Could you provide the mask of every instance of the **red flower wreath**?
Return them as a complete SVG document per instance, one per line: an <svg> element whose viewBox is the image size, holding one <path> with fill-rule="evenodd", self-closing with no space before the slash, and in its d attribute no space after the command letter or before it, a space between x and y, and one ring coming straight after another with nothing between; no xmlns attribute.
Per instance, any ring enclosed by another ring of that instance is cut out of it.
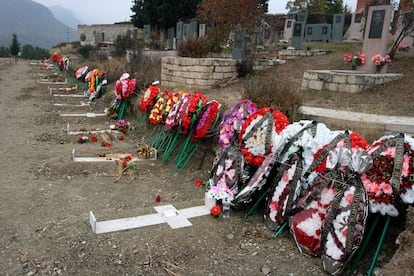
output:
<svg viewBox="0 0 414 276"><path fill-rule="evenodd" d="M219 115L220 103L214 100L209 102L208 102L204 108L200 118L197 123L193 132L191 138L194 141L205 137L210 129L214 128L215 124L216 124L219 117Z"/></svg>
<svg viewBox="0 0 414 276"><path fill-rule="evenodd" d="M365 139L356 132L352 132L350 135L351 148L352 152L356 151L359 148L365 150L369 149L369 144L367 143ZM314 171L318 173L322 173L326 171L327 169L326 165L327 163L327 158L325 157L322 161L314 170ZM321 153L328 145L323 145L314 155L314 160L318 159L317 158ZM345 140L343 139L337 143L336 147L344 147L345 145Z"/></svg>
<svg viewBox="0 0 414 276"><path fill-rule="evenodd" d="M405 134L404 140L402 156L398 156L396 143L390 143L388 147L379 152L381 146L395 137L391 136L385 136L373 144L369 151L370 154L379 153L373 160L373 167L360 177L367 192L370 205L370 210L374 213L379 212L383 215L398 216L399 213L395 205L396 198L400 197L403 203L414 204L414 177L413 170L414 148L413 139ZM397 173L399 184L399 190L394 187L391 180L395 173ZM402 162L401 172L394 171L395 164L397 158L403 158L397 162Z"/></svg>
<svg viewBox="0 0 414 276"><path fill-rule="evenodd" d="M241 145L241 150L245 157L246 161L255 166L259 166L264 160L267 154L270 153L275 138L289 123L287 116L275 109L263 108L258 110L247 118L243 125L241 133L239 135L239 141ZM271 127L271 140L266 142L266 132L269 127ZM273 125L269 126L270 119L273 117Z"/></svg>
<svg viewBox="0 0 414 276"><path fill-rule="evenodd" d="M208 101L206 97L200 92L196 91L190 98L188 103L187 108L183 116L179 122L179 131L183 134L185 135L189 133L197 119L199 114Z"/></svg>
<svg viewBox="0 0 414 276"><path fill-rule="evenodd" d="M173 105L169 112L165 121L165 127L168 131L177 125L178 125L180 119L183 115L185 111L188 104L188 102L191 96L191 94L185 92L179 97L177 102Z"/></svg>
<svg viewBox="0 0 414 276"><path fill-rule="evenodd" d="M154 105L156 101L160 90L160 86L156 85L149 85L140 101L140 107L141 111L145 112L149 111L147 110Z"/></svg>

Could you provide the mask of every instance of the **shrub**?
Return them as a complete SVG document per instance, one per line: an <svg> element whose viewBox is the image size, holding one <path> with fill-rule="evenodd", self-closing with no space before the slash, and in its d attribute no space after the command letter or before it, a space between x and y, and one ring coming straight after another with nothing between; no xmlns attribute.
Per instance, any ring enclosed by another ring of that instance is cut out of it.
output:
<svg viewBox="0 0 414 276"><path fill-rule="evenodd" d="M90 45L86 45L81 47L77 50L77 53L83 57L83 58L88 59L90 56L91 58L91 54L93 50L93 47Z"/></svg>
<svg viewBox="0 0 414 276"><path fill-rule="evenodd" d="M204 40L197 38L193 37L185 41L180 42L178 46L178 56L185 57L199 58L206 57L209 51L208 47Z"/></svg>
<svg viewBox="0 0 414 276"><path fill-rule="evenodd" d="M273 78L269 75L254 75L244 81L244 97L250 99L257 104L259 108L266 107L274 108L285 114L291 122L301 120L301 115L300 108L303 101L300 95L294 92L290 85L287 83Z"/></svg>

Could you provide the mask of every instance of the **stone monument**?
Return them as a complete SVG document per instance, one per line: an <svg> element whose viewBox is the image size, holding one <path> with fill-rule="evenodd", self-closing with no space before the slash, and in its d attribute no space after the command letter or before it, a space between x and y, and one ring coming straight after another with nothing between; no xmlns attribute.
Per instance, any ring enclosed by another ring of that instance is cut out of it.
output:
<svg viewBox="0 0 414 276"><path fill-rule="evenodd" d="M364 34L362 53L366 55L366 63L360 66L359 70L375 73L377 68L371 59L375 55L379 54L383 57L386 55L388 38L390 28L392 7L389 5L381 5L379 6L370 6L368 10L368 14L366 28ZM380 73L386 73L386 63L381 69Z"/></svg>
<svg viewBox="0 0 414 276"><path fill-rule="evenodd" d="M305 23L301 22L295 22L293 28L293 32L291 42L291 46L295 49L302 49L302 47L304 36Z"/></svg>
<svg viewBox="0 0 414 276"><path fill-rule="evenodd" d="M232 56L233 59L241 61L246 59L246 41L245 37L247 32L243 29L235 29L234 32L234 38Z"/></svg>
<svg viewBox="0 0 414 276"><path fill-rule="evenodd" d="M284 32L283 37L284 35L284 39L289 41L292 37L293 33L293 28L295 21L294 19L287 19L285 22L284 28Z"/></svg>
<svg viewBox="0 0 414 276"><path fill-rule="evenodd" d="M345 14L334 14L333 18L332 31L332 41L342 41L343 37L344 26L345 18Z"/></svg>

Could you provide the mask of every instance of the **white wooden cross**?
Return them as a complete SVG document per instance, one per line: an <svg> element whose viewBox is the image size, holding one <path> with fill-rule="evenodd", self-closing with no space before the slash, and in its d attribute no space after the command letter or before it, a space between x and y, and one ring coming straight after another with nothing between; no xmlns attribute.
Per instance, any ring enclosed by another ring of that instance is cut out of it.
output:
<svg viewBox="0 0 414 276"><path fill-rule="evenodd" d="M166 223L173 229L191 226L193 225L188 219L195 217L202 216L210 214L210 206L204 205L178 210L172 205L154 206L157 213L153 214L127 218L110 220L106 221L98 222L95 217L92 211L89 212L89 220L93 233L99 234L132 229L159 224Z"/></svg>

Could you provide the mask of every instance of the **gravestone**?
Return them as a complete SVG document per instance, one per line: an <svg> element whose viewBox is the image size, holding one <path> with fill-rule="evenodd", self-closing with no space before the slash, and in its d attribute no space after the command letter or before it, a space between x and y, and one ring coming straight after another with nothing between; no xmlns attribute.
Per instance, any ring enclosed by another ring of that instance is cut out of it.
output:
<svg viewBox="0 0 414 276"><path fill-rule="evenodd" d="M198 37L198 21L196 20L192 20L189 25L189 32L188 36L189 38Z"/></svg>
<svg viewBox="0 0 414 276"><path fill-rule="evenodd" d="M295 48L293 49L302 49L303 40L304 38L304 34L305 24L301 22L295 22L293 26L293 32L291 42L291 46Z"/></svg>
<svg viewBox="0 0 414 276"><path fill-rule="evenodd" d="M199 24L199 37L201 38L205 36L206 34L206 24Z"/></svg>
<svg viewBox="0 0 414 276"><path fill-rule="evenodd" d="M362 53L366 55L366 63L360 66L359 70L368 71L373 73L376 71L376 67L372 61L372 57L377 54L380 54L383 58L386 54L389 32L391 21L391 17L392 7L389 5L383 5L381 6L370 6L368 12L367 22L364 37ZM386 65L381 69L381 73L386 73Z"/></svg>
<svg viewBox="0 0 414 276"><path fill-rule="evenodd" d="M306 26L305 37L305 41L310 42L315 41L319 41L326 42L331 40L331 25L329 24L324 23L320 24L307 24Z"/></svg>
<svg viewBox="0 0 414 276"><path fill-rule="evenodd" d="M144 41L146 41L150 40L151 36L151 25L144 25L143 27L144 37Z"/></svg>
<svg viewBox="0 0 414 276"><path fill-rule="evenodd" d="M335 41L342 41L343 37L344 25L345 19L345 15L343 14L334 14L333 18L332 31L332 40Z"/></svg>
<svg viewBox="0 0 414 276"><path fill-rule="evenodd" d="M365 17L363 11L358 12L354 13L352 15L351 23L345 35L344 34L344 39L348 41L354 41L352 40L362 41L363 39L363 30L365 22Z"/></svg>
<svg viewBox="0 0 414 276"><path fill-rule="evenodd" d="M232 58L236 60L245 60L246 58L246 41L245 37L247 32L243 29L235 29L233 33L234 33L233 49L232 54Z"/></svg>
<svg viewBox="0 0 414 276"><path fill-rule="evenodd" d="M183 26L182 38L185 42L189 37L189 32L190 24L186 23L184 23Z"/></svg>
<svg viewBox="0 0 414 276"><path fill-rule="evenodd" d="M297 21L298 22L304 23L306 25L308 18L308 12L301 12L297 14L296 22Z"/></svg>
<svg viewBox="0 0 414 276"><path fill-rule="evenodd" d="M176 39L181 40L183 39L183 23L184 22L181 21L177 22L176 27Z"/></svg>
<svg viewBox="0 0 414 276"><path fill-rule="evenodd" d="M174 43L175 33L175 29L174 27L170 27L169 29L168 27L168 46L167 44L168 49L174 49Z"/></svg>
<svg viewBox="0 0 414 276"><path fill-rule="evenodd" d="M288 19L285 21L284 30L284 39L286 40L290 40L292 38L293 32L293 28L295 21L294 19Z"/></svg>

